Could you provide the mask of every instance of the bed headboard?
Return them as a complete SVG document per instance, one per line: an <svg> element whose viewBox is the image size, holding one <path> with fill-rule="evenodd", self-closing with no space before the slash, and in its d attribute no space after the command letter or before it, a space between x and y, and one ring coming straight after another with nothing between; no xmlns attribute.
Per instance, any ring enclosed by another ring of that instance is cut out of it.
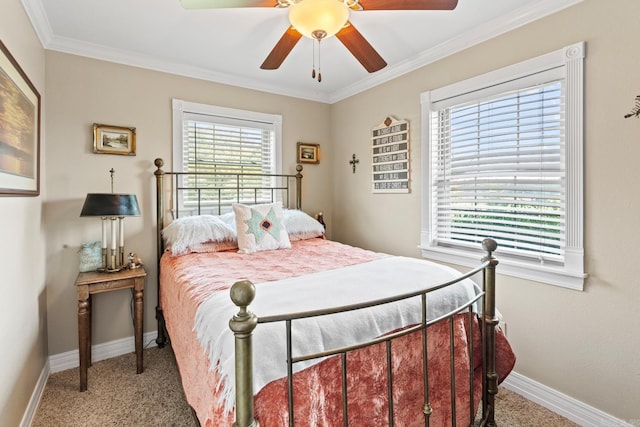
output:
<svg viewBox="0 0 640 427"><path fill-rule="evenodd" d="M164 160L157 157L154 162L156 169L154 173L156 180L156 221L157 265L158 276L157 287L158 303L156 307L156 318L158 322L158 336L155 341L160 348L166 344L166 335L164 317L160 303L160 261L165 249L162 231L173 219L183 216L205 214L220 214L231 210L232 203L240 203L249 205L281 201L284 208L302 209L302 165L296 165L296 174L223 173L209 172L194 173L182 172L167 172L163 170Z"/></svg>
<svg viewBox="0 0 640 427"><path fill-rule="evenodd" d="M302 165L296 165L297 174L276 174L212 172L168 172L163 170L164 160L158 157L154 162L156 169L154 173L156 178L157 248L158 263L164 251L164 242L162 238L162 229L175 219L181 216L208 214L217 215L230 211L233 203L240 203L249 205L282 201L284 208L302 209L301 189L302 185Z"/></svg>

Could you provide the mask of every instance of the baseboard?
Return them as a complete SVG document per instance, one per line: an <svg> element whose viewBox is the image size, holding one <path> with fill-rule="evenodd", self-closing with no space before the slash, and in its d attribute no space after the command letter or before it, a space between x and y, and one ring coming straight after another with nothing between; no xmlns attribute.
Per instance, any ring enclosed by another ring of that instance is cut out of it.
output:
<svg viewBox="0 0 640 427"><path fill-rule="evenodd" d="M516 372L512 372L503 382L502 386L584 427L633 427L632 424L616 418L604 412L533 380ZM22 421L20 427L26 427L30 426L50 374L79 366L78 349L67 352L50 356L41 373ZM93 346L92 351L93 361L95 362L133 352L134 350L133 336ZM155 339L158 331L152 331L144 334L143 339L146 348L156 346Z"/></svg>
<svg viewBox="0 0 640 427"><path fill-rule="evenodd" d="M47 380L50 374L50 368L49 361L47 360L42 370L35 387L30 399L29 403L26 409L20 424L20 427L30 427L34 418L45 388Z"/></svg>
<svg viewBox="0 0 640 427"><path fill-rule="evenodd" d="M135 351L133 336L116 340L105 343L92 346L92 361L95 362L133 352ZM51 373L54 373L69 369L75 368L79 366L79 350L73 350L71 351L50 356L49 361ZM143 338L144 348L152 347L156 346L155 340L157 336L157 331L144 333Z"/></svg>
<svg viewBox="0 0 640 427"><path fill-rule="evenodd" d="M44 366L35 387L28 405L19 427L28 427L31 425L48 379L51 374L65 370L75 368L79 366L79 350L72 350L72 351L50 356ZM92 358L94 362L130 353L135 351L134 338L130 337L92 346ZM157 331L152 331L144 334L143 337L144 348L155 347L156 343Z"/></svg>
<svg viewBox="0 0 640 427"><path fill-rule="evenodd" d="M507 389L519 394L524 397L578 424L583 427L633 427L633 425L617 418L553 389L515 372L511 372L501 385Z"/></svg>

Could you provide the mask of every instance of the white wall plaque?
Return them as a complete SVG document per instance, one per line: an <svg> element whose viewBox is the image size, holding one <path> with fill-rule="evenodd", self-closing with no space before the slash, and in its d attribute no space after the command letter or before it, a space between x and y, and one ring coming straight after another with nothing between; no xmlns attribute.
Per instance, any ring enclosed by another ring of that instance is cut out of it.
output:
<svg viewBox="0 0 640 427"><path fill-rule="evenodd" d="M372 129L372 193L409 193L409 122L405 120L400 121L388 116L382 124Z"/></svg>

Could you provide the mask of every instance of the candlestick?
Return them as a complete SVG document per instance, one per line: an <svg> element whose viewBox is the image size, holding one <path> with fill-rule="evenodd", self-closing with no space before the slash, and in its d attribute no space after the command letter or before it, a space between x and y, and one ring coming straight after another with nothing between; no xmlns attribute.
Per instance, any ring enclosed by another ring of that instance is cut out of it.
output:
<svg viewBox="0 0 640 427"><path fill-rule="evenodd" d="M125 264L124 263L124 217L120 216L118 221L119 225L119 252L118 250L119 255L118 260L119 264L117 265L122 268Z"/></svg>
<svg viewBox="0 0 640 427"><path fill-rule="evenodd" d="M108 265L107 262L107 225L108 217L101 217L102 229L102 247L101 251L102 261L101 270L103 271L107 270Z"/></svg>
<svg viewBox="0 0 640 427"><path fill-rule="evenodd" d="M119 246L122 247L124 246L124 217L120 216L119 218L118 216L119 222Z"/></svg>
<svg viewBox="0 0 640 427"><path fill-rule="evenodd" d="M116 223L117 217L112 217L111 220L111 245L110 249L111 257L110 269L115 271L116 267L116 261L115 257L116 253L116 229L117 225Z"/></svg>
<svg viewBox="0 0 640 427"><path fill-rule="evenodd" d="M105 249L107 248L107 219L106 217L102 217L102 248Z"/></svg>

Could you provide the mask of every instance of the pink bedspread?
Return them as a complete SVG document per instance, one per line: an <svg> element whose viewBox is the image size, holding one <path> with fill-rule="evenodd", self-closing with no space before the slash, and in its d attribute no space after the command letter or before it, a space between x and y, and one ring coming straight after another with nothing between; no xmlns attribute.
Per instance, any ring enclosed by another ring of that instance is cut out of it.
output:
<svg viewBox="0 0 640 427"><path fill-rule="evenodd" d="M161 291L160 300L172 346L179 368L187 401L194 409L203 426L232 426L234 413L224 413L223 404L216 396L217 373L210 368L209 361L193 330L194 317L200 303L214 292L229 289L237 280L248 279L255 283L268 282L334 268L343 267L372 260L383 255L321 239L292 242L292 249L261 252L249 255L238 254L233 251L197 254L175 257L165 253L161 261ZM296 426L333 426L342 424L342 415L339 359L332 358L296 374L294 395L296 400ZM384 366L384 347L376 346L350 354L348 359L350 391L349 396L349 417L351 425L383 425L388 405L386 397L386 376ZM421 339L406 337L393 344L393 371L402 366L394 376L394 405L396 412L396 425L407 426L425 423L421 419L422 391ZM448 344L441 347L440 341L448 343L448 326L441 333L430 327L429 354L433 361L429 370L446 369L446 383L432 383L431 401L435 408L431 426L449 425ZM286 378L269 383L255 397L255 415L263 427L287 425ZM499 335L499 375L503 378L511 369L515 359L507 342ZM456 372L461 372L456 381L458 387L468 382L468 356L464 345L456 345ZM459 425L468 424L468 390L456 397ZM456 341L462 344L466 342L466 318L458 317L455 322ZM476 367L479 362L480 345L478 340L476 347ZM336 380L318 381L319 376ZM254 349L255 358L259 358L259 349ZM474 401L480 396L478 387Z"/></svg>

